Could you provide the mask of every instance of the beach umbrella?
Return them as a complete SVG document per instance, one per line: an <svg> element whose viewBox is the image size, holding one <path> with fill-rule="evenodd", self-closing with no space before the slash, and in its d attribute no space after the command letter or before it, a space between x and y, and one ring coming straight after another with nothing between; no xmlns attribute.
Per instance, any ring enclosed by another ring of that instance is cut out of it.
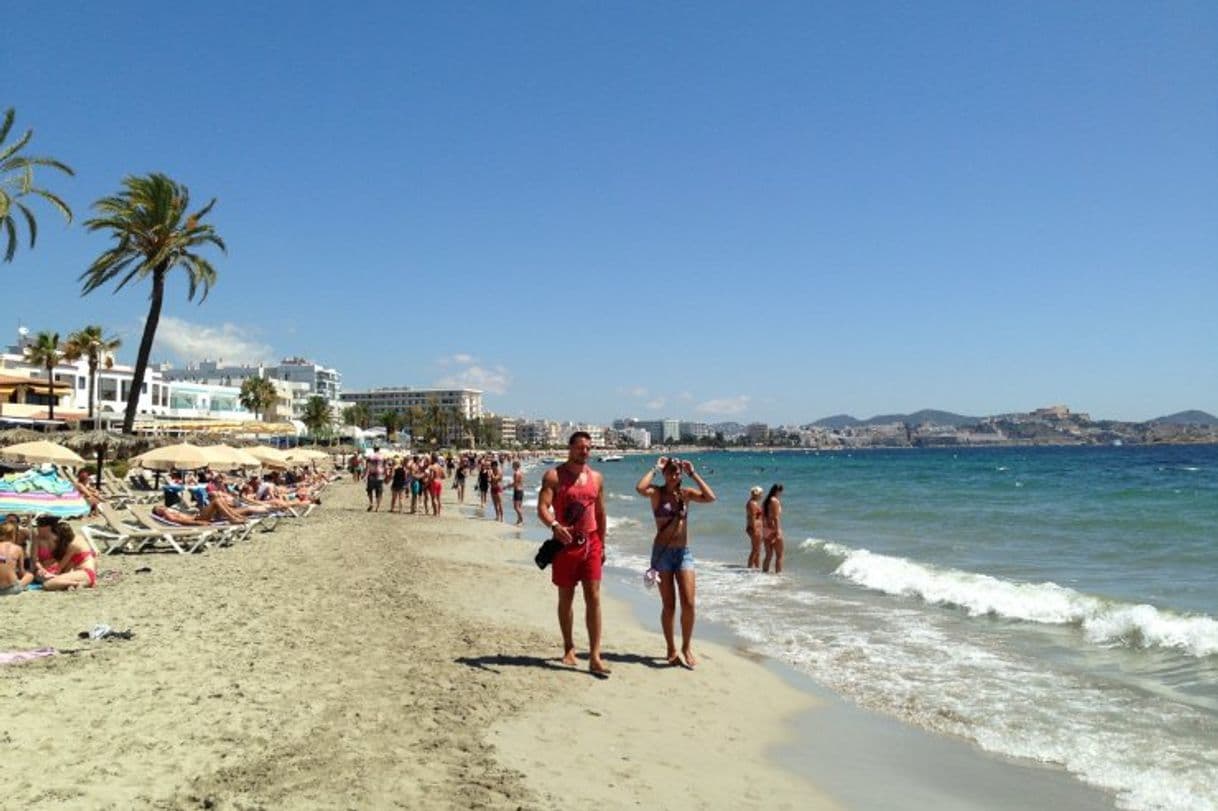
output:
<svg viewBox="0 0 1218 811"><path fill-rule="evenodd" d="M133 458L131 462L149 470L164 471L176 469L187 470L193 470L207 467L212 461L207 449L188 443L179 443L148 451Z"/></svg>
<svg viewBox="0 0 1218 811"><path fill-rule="evenodd" d="M210 466L217 469L228 470L243 468L256 468L262 465L261 460L242 449L236 448L223 444L205 447L205 451L213 460Z"/></svg>
<svg viewBox="0 0 1218 811"><path fill-rule="evenodd" d="M92 509L70 480L54 469L33 469L0 477L0 514L35 515L51 515L61 518L73 518L87 515Z"/></svg>
<svg viewBox="0 0 1218 811"><path fill-rule="evenodd" d="M295 448L286 452L285 456L288 461L296 463L306 463L330 459L330 454L317 450L302 448Z"/></svg>
<svg viewBox="0 0 1218 811"><path fill-rule="evenodd" d="M284 452L262 445L247 448L247 453L256 458L266 467L270 467L285 468L289 466L290 461Z"/></svg>
<svg viewBox="0 0 1218 811"><path fill-rule="evenodd" d="M82 453L91 452L96 454L97 461L98 481L102 481L102 472L107 454L112 452L115 457L124 457L137 450L143 450L150 447L154 444L150 438L133 436L110 431L97 429L85 432L75 432L64 439L63 444Z"/></svg>
<svg viewBox="0 0 1218 811"><path fill-rule="evenodd" d="M85 464L85 460L73 451L60 445L43 439L36 441L11 445L0 450L0 457L7 461L11 461L29 464L48 464L77 466Z"/></svg>

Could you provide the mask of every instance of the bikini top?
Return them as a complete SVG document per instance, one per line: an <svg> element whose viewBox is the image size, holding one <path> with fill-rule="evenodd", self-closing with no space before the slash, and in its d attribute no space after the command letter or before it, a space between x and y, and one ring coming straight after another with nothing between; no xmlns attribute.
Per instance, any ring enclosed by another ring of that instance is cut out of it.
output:
<svg viewBox="0 0 1218 811"><path fill-rule="evenodd" d="M678 491L675 499L667 499L661 491L661 501L653 512L654 517L661 519L678 519L686 517L687 513L687 505L684 499Z"/></svg>

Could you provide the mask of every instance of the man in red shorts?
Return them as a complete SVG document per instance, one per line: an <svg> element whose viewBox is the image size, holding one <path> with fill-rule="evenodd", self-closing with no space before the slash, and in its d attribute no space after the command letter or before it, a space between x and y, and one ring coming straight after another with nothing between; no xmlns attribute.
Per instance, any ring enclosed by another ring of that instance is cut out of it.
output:
<svg viewBox="0 0 1218 811"><path fill-rule="evenodd" d="M594 675L607 676L610 672L601 659L601 607L600 598L606 522L602 476L586 465L592 446L591 435L579 430L570 436L567 462L544 474L538 502L537 516L564 546L552 560L552 581L558 588L558 617L564 645L563 664L576 665L573 631L573 604L576 584L582 583L586 612L586 622L589 638L589 670Z"/></svg>

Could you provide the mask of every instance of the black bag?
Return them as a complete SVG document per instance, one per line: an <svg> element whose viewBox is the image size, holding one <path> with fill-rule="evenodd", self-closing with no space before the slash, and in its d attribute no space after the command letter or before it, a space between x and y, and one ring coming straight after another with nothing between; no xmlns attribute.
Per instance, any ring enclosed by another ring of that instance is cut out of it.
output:
<svg viewBox="0 0 1218 811"><path fill-rule="evenodd" d="M550 538L543 543L536 554L534 560L538 567L543 570L550 564L557 553L563 546L561 542L555 538Z"/></svg>

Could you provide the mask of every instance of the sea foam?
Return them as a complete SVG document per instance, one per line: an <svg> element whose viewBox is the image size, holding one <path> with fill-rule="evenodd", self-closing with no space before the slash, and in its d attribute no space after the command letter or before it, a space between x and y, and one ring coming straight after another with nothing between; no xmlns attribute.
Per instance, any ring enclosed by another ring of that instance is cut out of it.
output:
<svg viewBox="0 0 1218 811"><path fill-rule="evenodd" d="M859 585L889 594L916 597L930 604L958 607L971 616L991 616L1035 623L1078 626L1091 642L1102 645L1122 645L1133 648L1171 648L1199 658L1218 654L1218 621L1206 615L1184 615L1149 605L1106 600L1051 583L1020 583L982 574L938 567L816 539L807 539L800 547L820 551L840 561L833 573Z"/></svg>

